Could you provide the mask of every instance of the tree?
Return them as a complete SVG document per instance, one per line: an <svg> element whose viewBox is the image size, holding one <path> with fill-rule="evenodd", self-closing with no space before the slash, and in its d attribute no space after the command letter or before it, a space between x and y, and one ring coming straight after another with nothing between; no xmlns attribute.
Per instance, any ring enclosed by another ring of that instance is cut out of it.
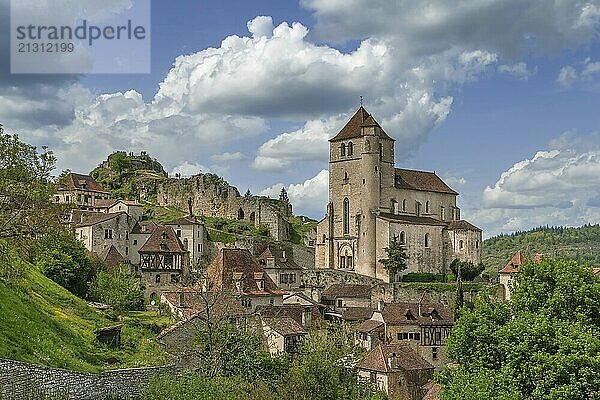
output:
<svg viewBox="0 0 600 400"><path fill-rule="evenodd" d="M131 165L131 161L124 152L116 152L109 156L109 165L110 169L119 174L128 169Z"/></svg>
<svg viewBox="0 0 600 400"><path fill-rule="evenodd" d="M393 276L407 268L407 257L404 246L398 241L397 237L394 236L390 242L389 246L384 249L387 255L387 258L378 260L383 264L385 269L389 272L390 276Z"/></svg>
<svg viewBox="0 0 600 400"><path fill-rule="evenodd" d="M96 301L110 305L116 312L120 313L124 311L143 310L144 304L144 286L140 279L137 278L129 273L129 267L121 265L115 268L115 270L111 273L104 271L100 271L91 285L90 292L92 298Z"/></svg>
<svg viewBox="0 0 600 400"><path fill-rule="evenodd" d="M458 366L444 370L437 378L444 387L440 399L483 399L491 398L514 399L579 399L596 398L600 383L600 281L588 268L569 261L555 260L544 260L543 262L526 264L521 267L511 302L500 302L484 297L477 300L473 310L463 309L447 341L449 357L457 362Z"/></svg>
<svg viewBox="0 0 600 400"><path fill-rule="evenodd" d="M46 235L36 240L32 247L31 256L32 261L38 266L43 274L76 295L83 298L87 298L89 291L89 283L95 274L94 265L88 256L84 245L80 242L71 234L67 232L55 232Z"/></svg>
<svg viewBox="0 0 600 400"><path fill-rule="evenodd" d="M472 281L478 276L482 273L485 267L482 263L475 265L470 261L462 261L458 259L454 259L450 265L450 268L455 277L458 277L458 271L460 266L461 278L466 281Z"/></svg>
<svg viewBox="0 0 600 400"><path fill-rule="evenodd" d="M61 225L61 217L66 209L64 205L53 204L50 200L56 189L50 175L56 160L52 152L43 147L40 154L35 147L20 141L17 135L5 134L1 125L0 127L0 238L20 241L40 235L50 231L59 229Z"/></svg>

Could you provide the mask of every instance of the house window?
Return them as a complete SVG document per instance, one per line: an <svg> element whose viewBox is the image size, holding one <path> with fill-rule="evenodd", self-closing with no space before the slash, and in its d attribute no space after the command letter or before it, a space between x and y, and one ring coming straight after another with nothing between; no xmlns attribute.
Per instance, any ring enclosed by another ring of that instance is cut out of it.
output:
<svg viewBox="0 0 600 400"><path fill-rule="evenodd" d="M173 256L172 254L165 254L164 259L164 266L167 268L173 268L174 261Z"/></svg>
<svg viewBox="0 0 600 400"><path fill-rule="evenodd" d="M428 214L430 214L430 201L426 201L425 213Z"/></svg>
<svg viewBox="0 0 600 400"><path fill-rule="evenodd" d="M398 214L398 203L395 199L391 199L391 205L390 209L393 214Z"/></svg>
<svg viewBox="0 0 600 400"><path fill-rule="evenodd" d="M349 202L348 198L345 198L343 204L343 233L345 234L349 234L349 229L350 225L349 216L350 211L349 208Z"/></svg>
<svg viewBox="0 0 600 400"><path fill-rule="evenodd" d="M344 173L344 178L343 183L348 183L349 181L349 177L347 172Z"/></svg>
<svg viewBox="0 0 600 400"><path fill-rule="evenodd" d="M326 236L324 233L322 236L322 243L325 243L326 241Z"/></svg>
<svg viewBox="0 0 600 400"><path fill-rule="evenodd" d="M401 233L400 231L399 242L400 244L405 245L406 243L406 235L404 231L402 231Z"/></svg>
<svg viewBox="0 0 600 400"><path fill-rule="evenodd" d="M251 299L242 299L241 302L243 307L248 308L250 308L252 305Z"/></svg>
<svg viewBox="0 0 600 400"><path fill-rule="evenodd" d="M341 307L343 306L343 302L342 299L338 299L337 302L337 307Z"/></svg>
<svg viewBox="0 0 600 400"><path fill-rule="evenodd" d="M161 281L161 275L159 274L158 273L155 277L155 283L160 283Z"/></svg>
<svg viewBox="0 0 600 400"><path fill-rule="evenodd" d="M437 360L438 356L438 348L436 347L432 347L432 360Z"/></svg>
<svg viewBox="0 0 600 400"><path fill-rule="evenodd" d="M416 216L420 216L421 214L421 203L417 201L415 203L415 212Z"/></svg>
<svg viewBox="0 0 600 400"><path fill-rule="evenodd" d="M353 154L353 143L351 142L348 143L347 154L348 156L352 156Z"/></svg>
<svg viewBox="0 0 600 400"><path fill-rule="evenodd" d="M202 252L202 244L199 243L197 246L197 250L198 252Z"/></svg>
<svg viewBox="0 0 600 400"><path fill-rule="evenodd" d="M477 239L475 242L475 248L478 249L479 247L479 242Z"/></svg>
<svg viewBox="0 0 600 400"><path fill-rule="evenodd" d="M110 229L105 229L104 236L105 239L112 239L113 235L113 231Z"/></svg>
<svg viewBox="0 0 600 400"><path fill-rule="evenodd" d="M464 246L464 244L463 240L460 240L459 243L459 249L462 250Z"/></svg>
<svg viewBox="0 0 600 400"><path fill-rule="evenodd" d="M188 239L186 238L184 238L183 244L185 249L188 250L188 244L189 246Z"/></svg>
<svg viewBox="0 0 600 400"><path fill-rule="evenodd" d="M179 228L176 232L177 237L181 237L181 231Z"/></svg>
<svg viewBox="0 0 600 400"><path fill-rule="evenodd" d="M424 239L424 245L427 249L428 248L430 247L430 237L428 233L426 233Z"/></svg>
<svg viewBox="0 0 600 400"><path fill-rule="evenodd" d="M445 219L445 208L442 206L440 206L440 218L443 222Z"/></svg>
<svg viewBox="0 0 600 400"><path fill-rule="evenodd" d="M403 199L402 206L402 211L405 212L406 212L407 202L407 200L405 199Z"/></svg>
<svg viewBox="0 0 600 400"><path fill-rule="evenodd" d="M344 143L343 142L340 146L340 156L345 156L346 154L346 147Z"/></svg>
<svg viewBox="0 0 600 400"><path fill-rule="evenodd" d="M137 239L134 239L133 241L133 245L137 245L138 242Z"/></svg>

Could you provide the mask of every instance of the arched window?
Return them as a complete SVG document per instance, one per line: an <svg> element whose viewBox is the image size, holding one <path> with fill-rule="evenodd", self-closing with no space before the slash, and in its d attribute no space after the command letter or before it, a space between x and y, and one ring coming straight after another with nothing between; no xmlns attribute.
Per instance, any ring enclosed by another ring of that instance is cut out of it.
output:
<svg viewBox="0 0 600 400"><path fill-rule="evenodd" d="M404 231L403 230L400 234L399 239L399 243L403 245L407 244L406 243L406 235Z"/></svg>
<svg viewBox="0 0 600 400"><path fill-rule="evenodd" d="M464 246L464 244L463 240L460 240L459 243L459 250L462 250Z"/></svg>
<svg viewBox="0 0 600 400"><path fill-rule="evenodd" d="M347 154L348 156L352 156L353 154L353 144L354 143L350 142L348 144L347 150Z"/></svg>
<svg viewBox="0 0 600 400"><path fill-rule="evenodd" d="M238 211L238 220L243 220L244 218L244 212L242 208L239 208Z"/></svg>
<svg viewBox="0 0 600 400"><path fill-rule="evenodd" d="M430 201L426 201L425 213L428 214L430 214Z"/></svg>
<svg viewBox="0 0 600 400"><path fill-rule="evenodd" d="M393 214L398 214L398 203L395 199L391 199L391 203L390 210Z"/></svg>
<svg viewBox="0 0 600 400"><path fill-rule="evenodd" d="M344 143L343 142L340 146L340 154L341 156L345 156L346 154L346 147Z"/></svg>
<svg viewBox="0 0 600 400"><path fill-rule="evenodd" d="M402 211L405 212L406 210L407 204L407 200L405 199L403 199L402 206Z"/></svg>
<svg viewBox="0 0 600 400"><path fill-rule="evenodd" d="M349 234L350 228L350 209L349 202L348 198L345 198L343 204L343 233L345 234Z"/></svg>
<svg viewBox="0 0 600 400"><path fill-rule="evenodd" d="M424 244L426 248L430 247L430 237L428 233L426 233L424 239Z"/></svg>

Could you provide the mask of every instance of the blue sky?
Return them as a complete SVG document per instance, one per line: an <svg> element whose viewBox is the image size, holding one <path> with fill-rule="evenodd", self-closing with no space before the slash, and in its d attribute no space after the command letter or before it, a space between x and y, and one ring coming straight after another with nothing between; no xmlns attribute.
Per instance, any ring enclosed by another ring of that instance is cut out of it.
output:
<svg viewBox="0 0 600 400"><path fill-rule="evenodd" d="M321 219L327 199L327 139L336 133L358 106L359 98L390 135L396 138L396 166L437 171L457 192L464 217L484 229L486 236L544 225L577 225L600 222L600 1L590 1L400 1L374 0L228 1L157 1L152 1L152 62L150 74L66 76L9 75L5 61L0 61L0 124L36 145L49 145L59 157L59 167L87 173L113 150L146 151L158 158L169 172L187 175L208 170L222 175L241 190L273 196L285 185L297 212ZM8 29L8 0L0 0L0 29ZM121 7L130 0L106 0L106 9ZM6 34L0 48L6 54Z"/></svg>

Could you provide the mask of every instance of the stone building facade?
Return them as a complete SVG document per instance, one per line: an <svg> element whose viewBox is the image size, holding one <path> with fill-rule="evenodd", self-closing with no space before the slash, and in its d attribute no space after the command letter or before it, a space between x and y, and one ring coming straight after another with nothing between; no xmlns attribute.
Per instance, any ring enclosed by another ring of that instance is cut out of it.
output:
<svg viewBox="0 0 600 400"><path fill-rule="evenodd" d="M207 237L205 228L203 223L199 221L194 217L182 217L165 223L165 226L169 226L173 228L177 236L183 244L184 249L189 250L190 266L192 270L196 270L200 268L201 263L204 253Z"/></svg>
<svg viewBox="0 0 600 400"><path fill-rule="evenodd" d="M457 193L446 184L433 172L395 168L394 141L364 108L360 107L352 118L330 142L329 202L325 218L318 223L315 262L317 268L329 268L346 270L381 279L387 282L398 280L400 276L391 276L378 260L386 257L385 249L394 237L406 247L408 268L402 273L417 272L443 273L449 271L449 264L456 258L478 264L481 260L481 230L461 218L460 211L456 203Z"/></svg>
<svg viewBox="0 0 600 400"><path fill-rule="evenodd" d="M75 237L85 245L86 249L97 254L101 254L106 249L112 246L127 260L132 256L129 245L129 233L135 221L126 212L119 212L117 213L99 213L81 214L79 222L74 225L75 233Z"/></svg>
<svg viewBox="0 0 600 400"><path fill-rule="evenodd" d="M99 211L99 205L102 201L106 201L111 198L111 194L104 189L104 188L88 175L73 173L69 173L61 180L54 198L54 203L67 204L73 204L82 210L95 211Z"/></svg>
<svg viewBox="0 0 600 400"><path fill-rule="evenodd" d="M284 191L279 199L270 199L266 197L250 195L241 196L237 188L230 185L214 175L210 174L200 174L189 178L181 179L169 179L158 186L157 200L159 205L176 207L182 210L187 210L192 214L226 218L246 221L256 226L263 224L269 228L271 234L275 240L281 241L289 238L289 224L288 219L292 214L292 207Z"/></svg>

